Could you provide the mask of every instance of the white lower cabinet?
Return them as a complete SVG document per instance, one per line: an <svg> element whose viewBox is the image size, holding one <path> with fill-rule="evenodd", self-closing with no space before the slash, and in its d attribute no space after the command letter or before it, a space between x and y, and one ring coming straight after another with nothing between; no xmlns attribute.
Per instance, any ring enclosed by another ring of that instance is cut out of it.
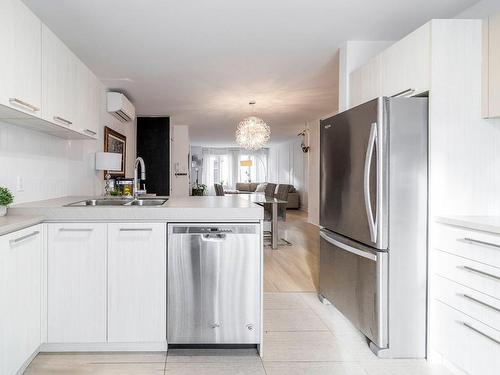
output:
<svg viewBox="0 0 500 375"><path fill-rule="evenodd" d="M41 226L37 225L5 235L0 237L0 375L14 375L38 349L41 342L41 287L42 251L42 231Z"/></svg>
<svg viewBox="0 0 500 375"><path fill-rule="evenodd" d="M156 223L114 223L108 225L108 342L166 342L166 224Z"/></svg>
<svg viewBox="0 0 500 375"><path fill-rule="evenodd" d="M48 225L48 343L75 343L106 342L106 337L106 239L107 225L103 223L56 223Z"/></svg>

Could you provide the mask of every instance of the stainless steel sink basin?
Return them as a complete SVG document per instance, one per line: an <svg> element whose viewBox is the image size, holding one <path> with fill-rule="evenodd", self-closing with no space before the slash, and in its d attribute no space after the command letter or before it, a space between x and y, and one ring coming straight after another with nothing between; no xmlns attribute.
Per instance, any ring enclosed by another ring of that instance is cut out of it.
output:
<svg viewBox="0 0 500 375"><path fill-rule="evenodd" d="M159 206L164 204L167 200L165 199L138 199L131 202L130 205L135 206Z"/></svg>
<svg viewBox="0 0 500 375"><path fill-rule="evenodd" d="M161 199L155 198L143 199L121 198L102 198L98 199L85 200L76 202L66 205L72 207L83 206L160 206L164 204L168 199Z"/></svg>

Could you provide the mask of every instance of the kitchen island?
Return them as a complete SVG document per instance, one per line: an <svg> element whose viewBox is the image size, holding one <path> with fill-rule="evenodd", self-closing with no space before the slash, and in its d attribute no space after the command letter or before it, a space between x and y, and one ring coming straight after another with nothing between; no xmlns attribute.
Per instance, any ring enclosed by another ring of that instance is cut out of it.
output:
<svg viewBox="0 0 500 375"><path fill-rule="evenodd" d="M13 327L5 332L0 361L6 363L7 373L13 373L26 367L37 352L89 351L167 351L169 345L185 346L198 345L230 345L255 347L261 352L262 336L262 228L263 208L236 196L172 198L154 205L99 205L93 206L83 202L99 199L94 197L67 197L15 205L9 209L9 216L0 224L1 268L7 280L0 289L0 297L5 303L0 311L0 327ZM23 340L22 345L10 345Z"/></svg>

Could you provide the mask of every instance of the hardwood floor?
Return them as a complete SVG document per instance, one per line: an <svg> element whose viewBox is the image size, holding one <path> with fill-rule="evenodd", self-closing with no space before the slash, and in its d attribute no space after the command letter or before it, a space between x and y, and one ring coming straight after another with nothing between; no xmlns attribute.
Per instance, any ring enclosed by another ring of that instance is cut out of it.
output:
<svg viewBox="0 0 500 375"><path fill-rule="evenodd" d="M319 287L319 227L307 222L307 213L299 210L287 210L287 221L279 223L280 230L279 237L287 240L291 242L292 246L280 246L276 251L267 246L264 251L264 292L317 292Z"/></svg>

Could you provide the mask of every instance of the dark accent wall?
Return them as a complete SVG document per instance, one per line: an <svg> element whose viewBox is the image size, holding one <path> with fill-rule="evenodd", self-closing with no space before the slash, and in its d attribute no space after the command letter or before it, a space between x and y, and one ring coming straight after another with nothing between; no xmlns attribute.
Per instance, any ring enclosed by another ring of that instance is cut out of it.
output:
<svg viewBox="0 0 500 375"><path fill-rule="evenodd" d="M148 193L155 193L158 195L169 195L170 159L170 124L169 117L137 117L137 156L143 158L146 165L146 178L145 182Z"/></svg>

